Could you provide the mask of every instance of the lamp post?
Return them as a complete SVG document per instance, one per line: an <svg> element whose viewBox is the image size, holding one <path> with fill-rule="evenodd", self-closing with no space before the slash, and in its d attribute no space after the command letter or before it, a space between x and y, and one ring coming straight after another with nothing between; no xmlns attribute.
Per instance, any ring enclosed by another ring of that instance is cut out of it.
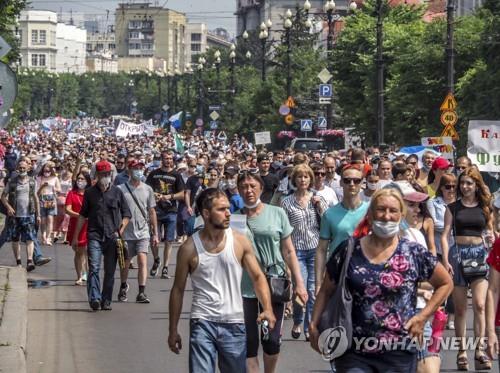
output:
<svg viewBox="0 0 500 373"><path fill-rule="evenodd" d="M202 72L206 61L204 57L200 57L198 61L198 67L197 65L198 75L198 104L197 102L198 110L197 108L198 114L198 118L203 119L203 95L202 76Z"/></svg>
<svg viewBox="0 0 500 373"><path fill-rule="evenodd" d="M261 78L263 82L266 80L266 63L265 59L266 55L266 42L269 35L268 28L268 23L269 25L269 29L272 25L272 23L269 19L267 24L263 22L260 26L259 40L260 39L261 40L262 52L262 63Z"/></svg>
<svg viewBox="0 0 500 373"><path fill-rule="evenodd" d="M376 26L377 52L376 62L377 70L377 145L380 146L384 143L384 71L383 48L383 17L382 13L383 9L383 4L382 0L377 0L376 6L377 8L377 22Z"/></svg>
<svg viewBox="0 0 500 373"><path fill-rule="evenodd" d="M190 63L186 63L185 69L186 77L186 102L185 109L186 111L190 111L191 107L190 106L191 96L190 92L191 80L193 71Z"/></svg>
<svg viewBox="0 0 500 373"><path fill-rule="evenodd" d="M162 78L164 75L163 71L159 70L157 70L156 73L157 80L158 94L158 106L161 110L162 104L162 91L161 87L162 83Z"/></svg>
<svg viewBox="0 0 500 373"><path fill-rule="evenodd" d="M447 71L447 93L454 93L454 18L455 4L455 0L447 0L447 42L446 49Z"/></svg>
<svg viewBox="0 0 500 373"><path fill-rule="evenodd" d="M135 85L133 80L131 79L130 79L127 85L128 87L129 105L129 115L132 115L132 90L134 86Z"/></svg>
<svg viewBox="0 0 500 373"><path fill-rule="evenodd" d="M220 71L221 57L220 59L221 54L219 50L216 50L214 54L215 59L214 64L215 62L216 74L216 92L217 104L219 104L220 99L219 101L220 81Z"/></svg>
<svg viewBox="0 0 500 373"><path fill-rule="evenodd" d="M287 50L286 52L287 70L286 87L287 93L287 97L289 97L293 94L291 92L292 86L291 88L292 83L291 68L291 32L292 22L291 18L292 14L289 8L285 14L284 29L285 27L286 35Z"/></svg>
<svg viewBox="0 0 500 373"><path fill-rule="evenodd" d="M234 121L234 104L236 91L235 80L235 74L236 52L236 48L234 44L231 44L229 57L230 61L230 89L232 94L231 97L231 107L230 118L232 124Z"/></svg>
<svg viewBox="0 0 500 373"><path fill-rule="evenodd" d="M176 65L174 72L173 80L174 88L174 108L173 112L175 113L179 109L178 90L178 81L181 74L177 64Z"/></svg>
<svg viewBox="0 0 500 373"><path fill-rule="evenodd" d="M331 71L332 69L331 54L332 49L333 51L334 29L335 22L334 17L335 3L331 0L327 0L324 6L325 11L327 16L328 29L327 40L327 60L328 70ZM329 128L333 127L332 125L333 109L333 105L331 101L327 106L327 127Z"/></svg>

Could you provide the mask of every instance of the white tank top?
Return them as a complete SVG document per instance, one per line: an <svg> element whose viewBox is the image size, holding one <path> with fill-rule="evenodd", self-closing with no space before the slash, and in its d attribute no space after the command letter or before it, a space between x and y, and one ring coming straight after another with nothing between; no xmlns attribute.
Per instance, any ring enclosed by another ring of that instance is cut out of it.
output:
<svg viewBox="0 0 500 373"><path fill-rule="evenodd" d="M214 254L207 252L204 248L198 232L192 235L198 256L198 265L191 274L193 293L191 311L191 318L198 318L216 322L235 323L244 323L243 308L241 290L241 281L243 269L235 254L234 248L233 233L230 227L225 231L226 239L225 247L221 252Z"/></svg>

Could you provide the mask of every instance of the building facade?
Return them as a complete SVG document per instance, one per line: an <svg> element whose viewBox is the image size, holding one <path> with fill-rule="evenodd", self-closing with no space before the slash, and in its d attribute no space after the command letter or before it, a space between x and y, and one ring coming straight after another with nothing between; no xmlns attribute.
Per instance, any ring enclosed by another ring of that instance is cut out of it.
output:
<svg viewBox="0 0 500 373"><path fill-rule="evenodd" d="M47 70L52 72L56 72L56 62L57 48L56 43L57 21L57 13L43 10L28 10L21 12L19 19L19 27L21 66L26 68Z"/></svg>
<svg viewBox="0 0 500 373"><path fill-rule="evenodd" d="M86 30L73 25L69 25L62 23L57 23L56 40L56 45L57 49L56 60L56 72L72 72L78 74L86 73L86 54L87 34Z"/></svg>
<svg viewBox="0 0 500 373"><path fill-rule="evenodd" d="M186 26L186 33L185 38L186 44L185 48L186 54L186 63L197 64L200 55L206 53L209 48L220 49L226 49L230 48L231 44L229 40L227 31L223 29L218 33L208 31L207 25L203 23L188 23Z"/></svg>
<svg viewBox="0 0 500 373"><path fill-rule="evenodd" d="M168 70L178 69L184 71L186 61L185 42L186 16L182 13L156 6L152 6L148 3L123 3L118 5L115 16L116 53L119 58L131 58L135 57L163 59Z"/></svg>

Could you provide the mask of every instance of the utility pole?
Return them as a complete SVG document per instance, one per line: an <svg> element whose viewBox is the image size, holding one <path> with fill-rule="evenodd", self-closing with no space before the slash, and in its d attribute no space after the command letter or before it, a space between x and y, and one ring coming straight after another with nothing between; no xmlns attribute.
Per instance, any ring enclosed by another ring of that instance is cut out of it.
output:
<svg viewBox="0 0 500 373"><path fill-rule="evenodd" d="M454 30L454 17L455 5L454 7L455 0L447 0L447 42L446 49L447 71L447 93L454 93Z"/></svg>
<svg viewBox="0 0 500 373"><path fill-rule="evenodd" d="M383 9L383 0L377 0L377 22L376 26L377 52L376 62L377 70L377 146L381 146L385 143L384 138L384 71L383 48L383 17L382 13Z"/></svg>

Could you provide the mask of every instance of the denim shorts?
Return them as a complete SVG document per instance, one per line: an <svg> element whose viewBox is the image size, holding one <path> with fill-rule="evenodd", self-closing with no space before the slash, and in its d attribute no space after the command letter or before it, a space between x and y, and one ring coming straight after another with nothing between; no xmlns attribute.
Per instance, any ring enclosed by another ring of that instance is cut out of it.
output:
<svg viewBox="0 0 500 373"><path fill-rule="evenodd" d="M176 238L177 216L176 212L161 214L157 212L158 229L164 228L163 229L162 241L173 242Z"/></svg>
<svg viewBox="0 0 500 373"><path fill-rule="evenodd" d="M461 261L465 259L478 259L478 261L486 261L487 251L484 244L476 245L461 245L455 244L450 248L449 257L449 262L452 267L454 272L453 277L454 286L462 287L466 287L470 285L470 281L466 280L463 275L461 267Z"/></svg>
<svg viewBox="0 0 500 373"><path fill-rule="evenodd" d="M200 319L191 319L190 324L189 357L189 373L216 373L216 362L221 373L246 373L246 335L244 323L228 323L216 322Z"/></svg>
<svg viewBox="0 0 500 373"><path fill-rule="evenodd" d="M7 234L6 241L20 242L35 241L37 236L35 226L35 219L33 215L29 217L8 217L6 224L6 232Z"/></svg>
<svg viewBox="0 0 500 373"><path fill-rule="evenodd" d="M428 350L428 346L424 345L422 349L417 351L417 357L418 361L423 360L429 357L434 356L440 356L439 353L429 352ZM427 321L424 325L423 335L424 339L424 341L430 341L432 334L432 327L430 321Z"/></svg>

